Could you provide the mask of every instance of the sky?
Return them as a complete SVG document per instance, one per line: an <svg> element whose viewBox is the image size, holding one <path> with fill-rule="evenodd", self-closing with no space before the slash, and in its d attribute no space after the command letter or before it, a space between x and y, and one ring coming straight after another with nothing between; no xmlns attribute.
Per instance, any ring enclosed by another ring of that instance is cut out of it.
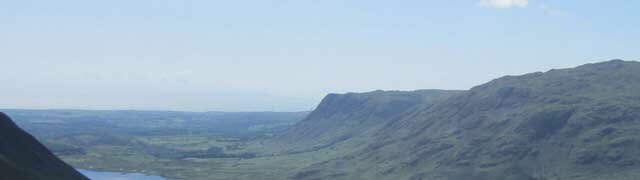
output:
<svg viewBox="0 0 640 180"><path fill-rule="evenodd" d="M545 0L405 0L391 1L369 0L239 0L229 1L207 0L120 0L98 1L74 0L0 0L0 102L0 108L57 109L114 109L208 111L304 111L313 109L326 94L380 90L467 89L505 75L516 75L556 68L568 68L587 63L616 59L636 60L640 58L636 53L640 36L639 10L640 0L591 0L569 1Z"/></svg>

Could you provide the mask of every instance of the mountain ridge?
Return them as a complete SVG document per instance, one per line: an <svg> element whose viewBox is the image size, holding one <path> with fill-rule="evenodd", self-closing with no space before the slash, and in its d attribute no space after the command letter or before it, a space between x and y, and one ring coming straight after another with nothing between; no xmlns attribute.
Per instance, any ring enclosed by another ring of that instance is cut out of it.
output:
<svg viewBox="0 0 640 180"><path fill-rule="evenodd" d="M614 60L606 62L587 64L573 68L553 70L516 76L505 76L475 87L430 106L423 106L396 119L388 121L371 135L375 135L369 144L350 154L312 165L291 179L432 179L436 180L481 179L632 179L640 176L636 170L640 168L640 152L636 151L640 145L640 135L634 133L640 126L640 66L638 62Z"/></svg>
<svg viewBox="0 0 640 180"><path fill-rule="evenodd" d="M462 92L457 90L427 90L405 91L383 91L379 90L365 93L328 94L321 102L316 109L303 120L296 124L283 134L276 138L276 142L289 145L289 148L293 147L326 146L348 140L354 137L361 136L381 127L390 119L420 106L430 105L448 97L454 94Z"/></svg>

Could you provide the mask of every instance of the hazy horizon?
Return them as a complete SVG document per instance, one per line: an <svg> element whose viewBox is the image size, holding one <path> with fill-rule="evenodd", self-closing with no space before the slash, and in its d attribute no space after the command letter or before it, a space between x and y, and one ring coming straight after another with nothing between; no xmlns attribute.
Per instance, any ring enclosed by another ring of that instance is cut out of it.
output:
<svg viewBox="0 0 640 180"><path fill-rule="evenodd" d="M0 107L6 109L158 110L197 111L309 111L328 93L363 92L378 90L467 89L499 77L569 67L613 59L638 60L633 44L640 36L640 25L634 23L638 1L581 1L577 3L542 0L474 0L428 1L409 0L399 2L377 1L283 1L126 1L90 2L69 0L55 1L35 1L1 2L0 20L5 26L0 31L0 61L4 68L0 75L2 101Z"/></svg>

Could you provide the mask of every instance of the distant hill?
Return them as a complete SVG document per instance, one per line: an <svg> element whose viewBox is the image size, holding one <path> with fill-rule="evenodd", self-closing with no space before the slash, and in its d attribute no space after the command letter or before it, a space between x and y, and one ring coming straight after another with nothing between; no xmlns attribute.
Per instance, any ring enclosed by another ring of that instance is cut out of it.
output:
<svg viewBox="0 0 640 180"><path fill-rule="evenodd" d="M98 134L102 136L125 134L174 133L188 130L192 132L201 132L232 133L239 134L257 131L269 131L278 132L294 124L304 118L310 112L189 112L167 111L145 111L85 110L38 110L16 109L0 109L0 110L11 116L18 125L40 139L48 139L67 135L88 134Z"/></svg>
<svg viewBox="0 0 640 180"><path fill-rule="evenodd" d="M570 69L561 69L516 76L503 77L473 88L465 92L459 92L434 103L418 105L406 100L395 103L381 103L386 105L376 105L355 94L342 96L330 95L307 119L294 127L285 139L301 140L314 137L321 139L333 136L352 135L356 138L364 135L348 133L356 129L367 129L367 121L376 121L374 131L364 134L369 141L360 144L354 153L315 164L296 174L292 179L367 179L492 180L496 179L505 180L584 179L631 180L640 178L640 63L619 60L585 65ZM386 94L366 94L384 99ZM409 107L413 110L401 110Z"/></svg>
<svg viewBox="0 0 640 180"><path fill-rule="evenodd" d="M0 113L0 180L86 180L88 179L56 157L33 137L22 130L12 122L10 118L3 113Z"/></svg>
<svg viewBox="0 0 640 180"><path fill-rule="evenodd" d="M430 106L452 95L461 93L463 91L447 90L419 90L415 91L376 91L364 93L330 94L326 96L315 110L311 113L302 121L296 124L283 134L277 138L277 142L286 144L298 151L306 151L329 146L352 138L365 136L369 133L374 132L390 121L402 114L420 107Z"/></svg>

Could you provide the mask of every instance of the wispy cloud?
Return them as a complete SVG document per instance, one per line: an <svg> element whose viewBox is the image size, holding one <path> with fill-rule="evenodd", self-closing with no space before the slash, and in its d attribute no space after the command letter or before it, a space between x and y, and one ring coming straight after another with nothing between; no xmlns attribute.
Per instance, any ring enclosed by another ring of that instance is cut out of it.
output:
<svg viewBox="0 0 640 180"><path fill-rule="evenodd" d="M529 4L529 0L480 0L479 4L481 7L494 8L502 8L500 9L519 7L527 7Z"/></svg>
<svg viewBox="0 0 640 180"><path fill-rule="evenodd" d="M562 10L558 9L555 9L550 7L545 4L541 4L538 8L542 10L546 15L553 16L563 16L571 14L567 11Z"/></svg>

